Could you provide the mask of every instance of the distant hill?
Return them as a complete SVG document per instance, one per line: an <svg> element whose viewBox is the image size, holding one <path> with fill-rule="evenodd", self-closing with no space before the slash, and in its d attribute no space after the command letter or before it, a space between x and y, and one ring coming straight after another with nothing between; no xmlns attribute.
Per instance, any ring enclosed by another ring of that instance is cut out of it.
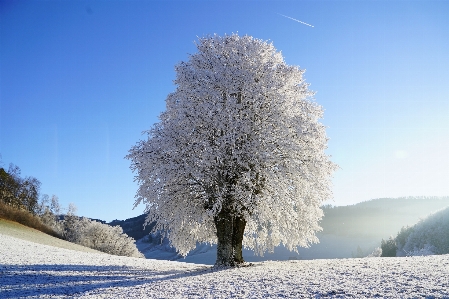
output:
<svg viewBox="0 0 449 299"><path fill-rule="evenodd" d="M254 256L252 252L244 249L244 259L249 261L329 258L349 258L355 255L358 248L364 255L368 255L376 247L380 246L380 239L386 239L390 236L395 236L402 227L407 225L411 226L431 213L449 206L449 196L447 197L413 197L376 199L347 206L324 206L323 210L325 215L321 222L323 231L317 234L321 243L313 245L309 248L299 248L299 254L291 252L281 246L276 248L274 253L269 253L262 257ZM157 241L154 237L147 238L153 225L149 225L143 230L146 214L124 220L114 220L109 225L120 225L127 234L137 240L137 245L147 258L178 260L192 262L200 261L207 264L214 264L216 246L201 244L184 259L176 253L174 249L169 246L168 240Z"/></svg>
<svg viewBox="0 0 449 299"><path fill-rule="evenodd" d="M449 206L449 196L447 197L412 197L375 199L353 205L332 207L329 206L323 207L324 215L321 224L323 231L317 234L321 243L312 245L309 249L299 248L299 256L306 259L325 258L345 258L365 256L371 253L375 248L380 246L380 241L396 235L403 226L411 226L417 223L421 219L432 213Z"/></svg>
<svg viewBox="0 0 449 299"><path fill-rule="evenodd" d="M112 226L117 226L117 225L121 226L124 232L125 233L136 240L138 240L148 235L149 235L150 232L154 225L155 224L150 224L144 228L145 218L146 220L146 214L142 214L142 215L124 220L114 220L108 224Z"/></svg>
<svg viewBox="0 0 449 299"><path fill-rule="evenodd" d="M422 218L433 212L449 206L449 196L447 197L417 197L387 198L375 199L348 206L338 206L334 207L326 206L323 209L325 215L321 222L323 229L323 234L327 234L349 236L361 236L383 238L387 238L391 235L395 235L403 226L416 224Z"/></svg>

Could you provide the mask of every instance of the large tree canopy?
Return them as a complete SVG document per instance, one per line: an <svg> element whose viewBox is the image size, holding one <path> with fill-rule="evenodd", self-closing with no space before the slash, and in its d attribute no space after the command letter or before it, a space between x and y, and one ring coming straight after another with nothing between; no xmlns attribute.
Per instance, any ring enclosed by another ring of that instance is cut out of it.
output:
<svg viewBox="0 0 449 299"><path fill-rule="evenodd" d="M295 66L288 66L272 44L252 37L233 35L227 36L211 36L199 39L197 46L198 52L176 66L176 90L166 98L166 111L160 115L160 121L147 132L148 138L132 147L127 158L131 160L131 169L137 172L136 179L139 184L135 205L146 203L147 222L156 222L154 229L166 231L172 245L184 256L195 247L197 242L218 243L217 264L230 264L242 262L241 249L242 244L260 254L271 250L281 243L291 250L317 242L315 232L320 230L318 222L322 218L321 203L331 196L330 185L331 174L336 167L325 153L327 142L325 128L319 121L323 114L322 108L313 101L313 94L303 79L304 71ZM231 247L222 246L231 241Z"/></svg>

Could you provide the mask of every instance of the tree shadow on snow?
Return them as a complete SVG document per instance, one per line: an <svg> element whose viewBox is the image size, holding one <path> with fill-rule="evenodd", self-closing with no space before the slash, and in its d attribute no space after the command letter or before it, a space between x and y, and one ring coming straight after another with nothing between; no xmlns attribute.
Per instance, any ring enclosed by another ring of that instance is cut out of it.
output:
<svg viewBox="0 0 449 299"><path fill-rule="evenodd" d="M186 277L190 277L204 274L211 271L211 267L205 267L194 270L169 270L165 271L137 268L114 266L94 266L72 265L0 265L0 298L21 298L31 296L69 296L105 288L118 287L135 287L140 285L149 284Z"/></svg>

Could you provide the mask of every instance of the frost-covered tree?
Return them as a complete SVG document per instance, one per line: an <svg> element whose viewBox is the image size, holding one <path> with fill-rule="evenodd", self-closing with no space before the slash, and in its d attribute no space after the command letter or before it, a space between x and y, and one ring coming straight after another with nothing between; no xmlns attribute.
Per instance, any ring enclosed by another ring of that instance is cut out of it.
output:
<svg viewBox="0 0 449 299"><path fill-rule="evenodd" d="M148 138L132 147L127 158L131 160L131 169L137 172L136 179L139 184L135 204L146 203L147 223L156 222L154 230L166 231L171 243L183 256L196 247L197 242L217 243L217 265L237 265L243 263L242 245L262 254L282 243L291 251L318 241L314 233L320 229L318 222L322 217L321 203L331 196L330 177L336 167L325 153L327 142L325 127L318 121L323 115L323 108L313 101L313 95L303 78L303 70L286 64L280 52L270 43L248 36L233 35L221 37L216 35L198 39L197 46L198 52L176 66L176 90L166 98L166 111L160 115L160 121L147 132Z"/></svg>
<svg viewBox="0 0 449 299"><path fill-rule="evenodd" d="M63 218L64 218L61 224L62 234L64 238L70 242L77 243L79 243L81 239L82 226L78 216L76 216L76 212L77 208L73 203L70 203L67 212L64 216Z"/></svg>
<svg viewBox="0 0 449 299"><path fill-rule="evenodd" d="M110 254L122 256L137 257L144 257L138 250L135 244L135 240L124 233L122 228L119 226L112 226L95 221L86 218L79 219L80 226L77 226L82 228L80 235L80 239L78 243L84 246L91 248Z"/></svg>
<svg viewBox="0 0 449 299"><path fill-rule="evenodd" d="M120 226L112 226L105 224L83 217L79 217L74 214L76 208L72 203L69 207L69 212L64 216L64 220L60 221L60 224L64 238L68 241L74 243L110 254L124 256L144 258L144 256L138 250L135 244L135 240L127 235Z"/></svg>
<svg viewBox="0 0 449 299"><path fill-rule="evenodd" d="M61 209L57 195L52 195L51 199L45 194L41 197L41 201L37 210L37 214L40 218L43 223L51 228L58 233L63 234L63 222L59 220L59 218L61 213Z"/></svg>

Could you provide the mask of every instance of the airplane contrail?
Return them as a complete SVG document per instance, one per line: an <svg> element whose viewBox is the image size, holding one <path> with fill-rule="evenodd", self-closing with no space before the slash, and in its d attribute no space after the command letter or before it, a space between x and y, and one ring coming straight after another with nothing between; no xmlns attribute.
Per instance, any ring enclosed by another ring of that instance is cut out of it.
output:
<svg viewBox="0 0 449 299"><path fill-rule="evenodd" d="M314 26L309 24L293 18L282 14L277 13L282 16L298 22L311 27L315 27Z"/></svg>

